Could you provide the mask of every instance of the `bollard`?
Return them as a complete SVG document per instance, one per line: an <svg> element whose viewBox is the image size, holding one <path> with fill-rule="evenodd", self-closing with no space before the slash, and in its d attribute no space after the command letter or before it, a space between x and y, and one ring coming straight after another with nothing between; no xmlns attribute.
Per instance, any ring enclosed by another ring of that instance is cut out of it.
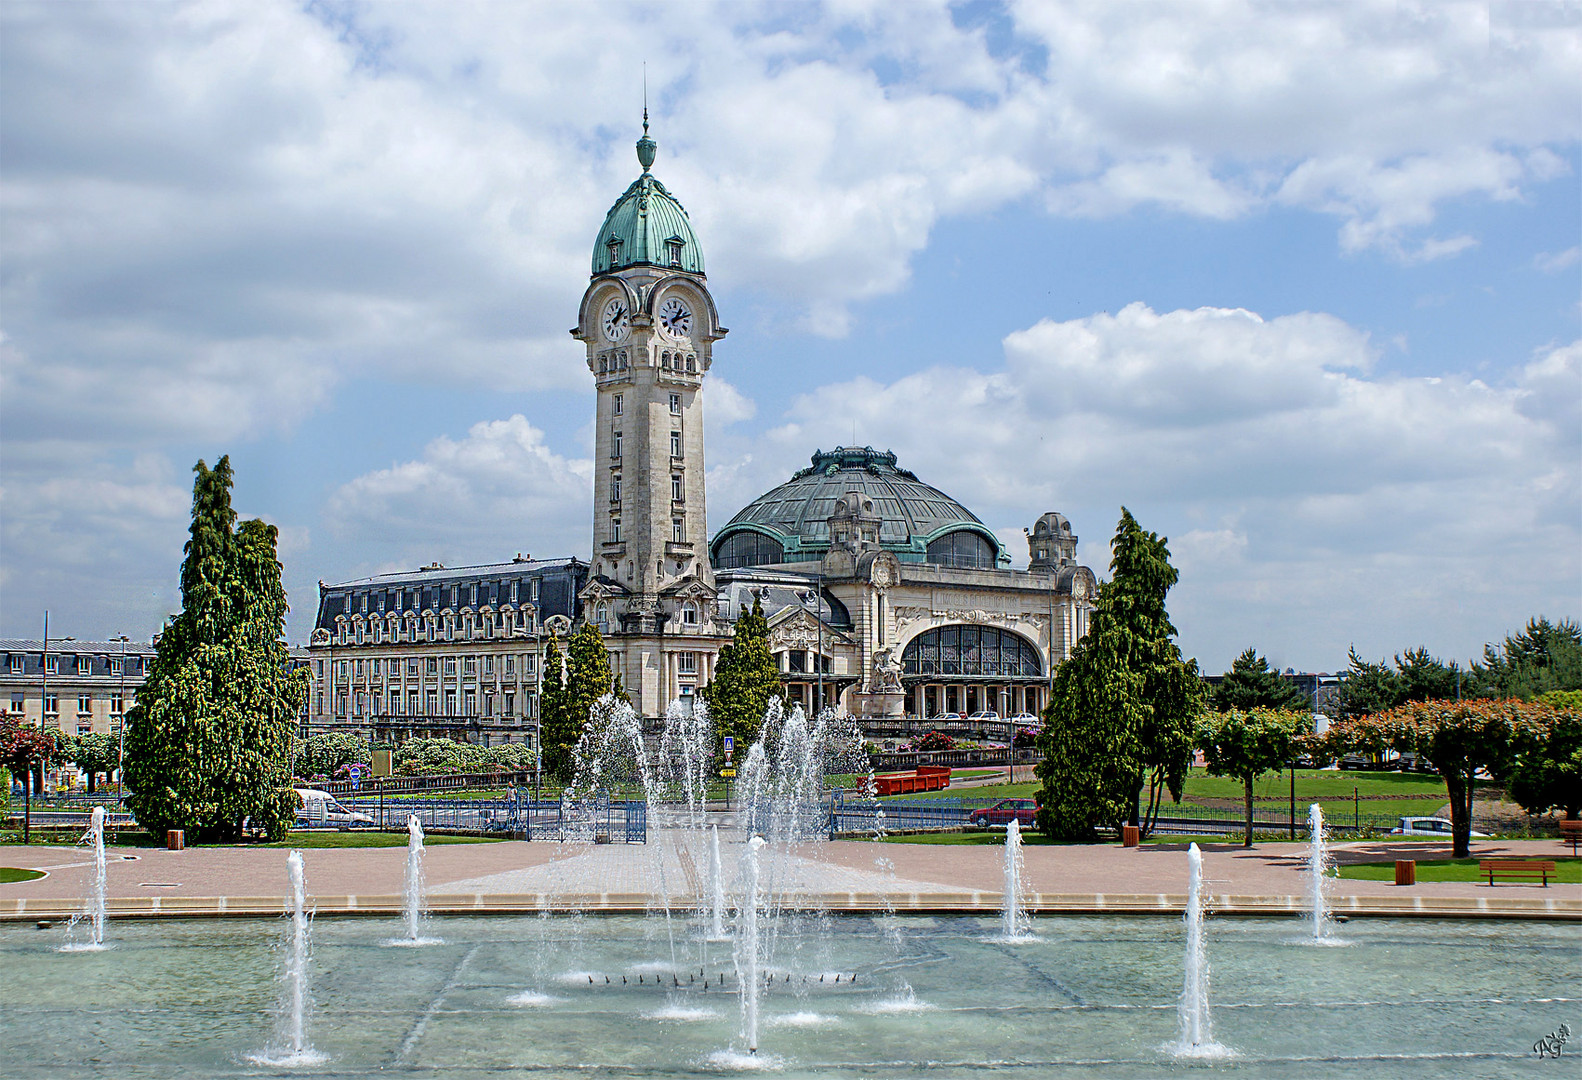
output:
<svg viewBox="0 0 1582 1080"><path fill-rule="evenodd" d="M1415 885L1415 860L1395 860L1395 868L1394 883L1398 886L1406 886Z"/></svg>
<svg viewBox="0 0 1582 1080"><path fill-rule="evenodd" d="M1138 847L1140 843L1140 827L1128 824L1122 826L1122 846L1127 848Z"/></svg>
<svg viewBox="0 0 1582 1080"><path fill-rule="evenodd" d="M177 829L167 830L167 850L180 851L184 849L184 831Z"/></svg>

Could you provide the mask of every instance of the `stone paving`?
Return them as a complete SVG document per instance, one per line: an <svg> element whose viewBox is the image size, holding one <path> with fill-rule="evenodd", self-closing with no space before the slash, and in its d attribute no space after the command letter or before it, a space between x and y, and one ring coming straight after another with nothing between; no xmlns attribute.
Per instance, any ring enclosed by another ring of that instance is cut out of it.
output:
<svg viewBox="0 0 1582 1080"><path fill-rule="evenodd" d="M607 893L658 899L661 891L673 901L689 903L709 890L708 858L701 838L690 845L656 838L652 845L606 845L511 842L430 846L426 859L427 881L432 894L486 894L498 898ZM762 873L782 891L833 896L862 894L870 898L983 894L973 902L995 903L1003 880L1002 847L841 841L816 845L816 858L794 857L766 862ZM110 898L131 903L143 898L283 897L287 890L285 850L237 847L197 848L180 851L110 848L107 878ZM1088 895L1180 895L1186 887L1185 843L1123 848L1113 845L1024 847L1024 889L1049 897ZM1205 872L1211 893L1242 896L1299 897L1306 891L1303 843L1263 843L1249 850L1233 845L1203 845ZM388 897L400 894L404 872L404 847L305 850L308 890L319 897ZM0 914L19 914L12 901L69 903L85 895L92 873L91 860L81 847L0 846L0 865L46 869L47 878L0 885ZM1562 902L1582 912L1582 887L1429 882L1402 888L1389 882L1338 880L1331 885L1336 898L1459 898L1490 902ZM1335 844L1336 857L1345 862L1448 856L1445 844L1358 842ZM1477 846L1475 855L1554 857L1565 852L1552 841L1490 841ZM721 859L728 879L734 878L740 843L724 842Z"/></svg>

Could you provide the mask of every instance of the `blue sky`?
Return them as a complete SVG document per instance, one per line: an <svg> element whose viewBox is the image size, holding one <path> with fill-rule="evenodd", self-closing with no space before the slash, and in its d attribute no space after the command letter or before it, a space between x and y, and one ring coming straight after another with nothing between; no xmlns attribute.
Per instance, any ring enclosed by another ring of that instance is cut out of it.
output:
<svg viewBox="0 0 1582 1080"><path fill-rule="evenodd" d="M662 178L691 212L726 326L706 395L711 526L836 442L873 443L973 508L1025 559L1020 530L1049 508L1068 514L1100 575L1121 505L1168 537L1183 578L1170 603L1186 651L1217 671L1250 643L1283 666L1334 671L1351 645L1373 657L1418 645L1463 660L1534 615L1582 614L1582 88L1582 7L1572 3L1271 5L1227 3L455 4L6 4L0 20L0 633L37 636L46 606L59 633L148 637L173 607L194 460L232 454L238 510L278 524L296 641L315 609L315 583L428 563L587 553L591 391L570 327L602 214L634 175L644 57Z"/></svg>

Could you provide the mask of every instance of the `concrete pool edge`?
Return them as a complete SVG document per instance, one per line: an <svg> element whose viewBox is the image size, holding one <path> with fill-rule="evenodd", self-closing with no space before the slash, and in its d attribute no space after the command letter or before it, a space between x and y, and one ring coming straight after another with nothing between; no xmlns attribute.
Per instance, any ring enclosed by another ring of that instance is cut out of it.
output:
<svg viewBox="0 0 1582 1080"><path fill-rule="evenodd" d="M1468 897L1394 896L1332 896L1332 912L1343 917L1384 917L1582 921L1582 899L1523 896ZM515 915L575 911L604 914L647 914L661 903L648 893L592 892L542 896L538 894L434 893L427 898L427 911L434 916ZM833 913L999 916L1002 894L991 891L953 891L892 893L849 892L799 896L794 906L825 909ZM106 913L111 918L223 918L280 916L287 910L288 898L273 896L142 896L109 898ZM1028 893L1024 898L1027 912L1039 915L1180 915L1186 904L1185 894L1103 893ZM1220 916L1293 916L1307 913L1306 896L1213 894L1207 898L1211 913ZM317 916L359 915L393 917L402 914L402 898L397 895L311 895L312 908ZM82 911L81 899L45 898L0 898L0 922L66 919ZM673 911L697 907L696 898L680 897L671 900Z"/></svg>

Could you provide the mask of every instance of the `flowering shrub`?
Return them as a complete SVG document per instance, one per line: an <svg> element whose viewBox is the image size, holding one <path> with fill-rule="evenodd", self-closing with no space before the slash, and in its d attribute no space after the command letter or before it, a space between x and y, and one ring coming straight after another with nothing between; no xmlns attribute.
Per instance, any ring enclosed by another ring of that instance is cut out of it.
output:
<svg viewBox="0 0 1582 1080"><path fill-rule="evenodd" d="M945 733L936 730L929 732L915 742L914 749L921 751L932 751L951 750L955 748L956 744L954 739Z"/></svg>
<svg viewBox="0 0 1582 1080"><path fill-rule="evenodd" d="M1017 730L1013 737L1013 748L1033 748L1038 732L1036 728L1024 727Z"/></svg>

